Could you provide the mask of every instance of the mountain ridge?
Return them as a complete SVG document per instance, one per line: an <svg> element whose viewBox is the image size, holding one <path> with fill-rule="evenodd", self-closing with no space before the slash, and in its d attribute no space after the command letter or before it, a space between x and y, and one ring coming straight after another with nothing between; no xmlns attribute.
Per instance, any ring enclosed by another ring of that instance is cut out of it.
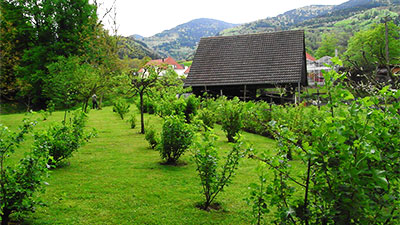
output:
<svg viewBox="0 0 400 225"><path fill-rule="evenodd" d="M302 29L306 31L306 43L310 52L315 51L318 47L322 33L334 31L339 32L339 28L335 27L335 24L355 24L359 26L378 21L380 18L373 18L372 15L362 15L372 9L377 9L382 10L376 14L380 15L384 12L395 13L399 14L400 4L400 0L392 0L389 5L386 0L350 0L338 5L312 5L290 10L274 17L270 17L243 24L237 25L217 20L206 18L199 18L177 26L171 29L163 31L150 37L136 38L147 46L157 52L163 57L171 56L178 60L192 58L198 43L201 37L235 35L278 31L285 30ZM352 31L350 26L350 32L347 36L351 35L360 28L356 27ZM343 40L341 45L346 45L348 40ZM364 19L372 20L368 22L359 21ZM371 13L375 15L376 11ZM394 18L400 18L395 15Z"/></svg>

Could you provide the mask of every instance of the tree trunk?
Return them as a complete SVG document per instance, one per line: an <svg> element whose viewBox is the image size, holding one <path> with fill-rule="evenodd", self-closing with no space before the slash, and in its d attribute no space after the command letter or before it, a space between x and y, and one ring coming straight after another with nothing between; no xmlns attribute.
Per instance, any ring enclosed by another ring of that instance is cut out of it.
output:
<svg viewBox="0 0 400 225"><path fill-rule="evenodd" d="M9 217L11 213L12 212L10 212L6 210L2 213L4 214L1 216L1 225L8 225L9 221Z"/></svg>
<svg viewBox="0 0 400 225"><path fill-rule="evenodd" d="M139 93L140 97L140 103L141 119L141 133L143 134L145 133L144 124L144 117L143 102L143 92L141 92Z"/></svg>
<svg viewBox="0 0 400 225"><path fill-rule="evenodd" d="M99 102L98 107L98 109L102 109L102 102L104 94L105 93L101 93Z"/></svg>

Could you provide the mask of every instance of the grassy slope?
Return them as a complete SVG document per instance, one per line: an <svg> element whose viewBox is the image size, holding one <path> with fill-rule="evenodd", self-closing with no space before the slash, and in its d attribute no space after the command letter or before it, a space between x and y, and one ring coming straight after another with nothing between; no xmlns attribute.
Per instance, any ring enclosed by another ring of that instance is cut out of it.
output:
<svg viewBox="0 0 400 225"><path fill-rule="evenodd" d="M41 196L47 206L38 208L36 213L28 215L25 219L26 224L194 224L250 224L251 217L249 213L250 208L243 199L248 196L248 185L257 180L254 170L256 162L248 159L244 159L231 185L216 198L222 205L224 210L207 212L197 209L194 204L204 199L200 192L201 187L197 175L194 162L190 158L190 153L185 154L182 159L187 165L178 167L161 165L158 152L149 149L143 135L139 134L139 127L129 130L129 125L123 121L108 107L100 111L90 111L88 127L95 127L98 131L98 137L79 150L69 161L69 165L52 171L48 181L49 185ZM247 141L253 144L256 149L270 151L275 145L272 140L256 135L244 133L244 137ZM0 122L14 130L23 118L23 114L0 115ZM36 129L41 129L53 121L60 121L63 116L63 112L56 112L47 121L41 122ZM218 144L224 151L230 148L222 131L217 127L217 133L220 137ZM157 117L146 115L150 125L161 128L161 119ZM15 156L22 156L24 150L20 150ZM25 146L32 142L30 139Z"/></svg>

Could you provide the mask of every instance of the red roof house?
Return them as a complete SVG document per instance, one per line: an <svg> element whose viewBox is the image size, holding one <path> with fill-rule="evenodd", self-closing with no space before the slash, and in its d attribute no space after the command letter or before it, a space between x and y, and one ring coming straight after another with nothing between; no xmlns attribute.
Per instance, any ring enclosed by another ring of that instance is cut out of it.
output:
<svg viewBox="0 0 400 225"><path fill-rule="evenodd" d="M169 58L158 59L152 60L146 63L146 66L156 66L158 67L162 65L170 65L172 66L174 70L184 70L185 68L181 65L176 62L172 57L167 57ZM139 72L143 72L143 68L139 70Z"/></svg>
<svg viewBox="0 0 400 225"><path fill-rule="evenodd" d="M306 52L306 58L307 60L316 61L316 59L312 56Z"/></svg>

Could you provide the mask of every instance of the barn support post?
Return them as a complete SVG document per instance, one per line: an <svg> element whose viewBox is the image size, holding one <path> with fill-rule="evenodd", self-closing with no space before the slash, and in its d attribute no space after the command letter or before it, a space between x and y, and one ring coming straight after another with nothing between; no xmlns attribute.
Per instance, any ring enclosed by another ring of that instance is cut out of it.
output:
<svg viewBox="0 0 400 225"><path fill-rule="evenodd" d="M299 98L298 96L299 104L301 103L301 95L300 97L301 93L301 89L300 82L298 82L298 94Z"/></svg>
<svg viewBox="0 0 400 225"><path fill-rule="evenodd" d="M220 96L223 96L223 91L224 90L220 89Z"/></svg>
<svg viewBox="0 0 400 225"><path fill-rule="evenodd" d="M246 101L246 95L247 89L247 85L244 85L244 101Z"/></svg>

